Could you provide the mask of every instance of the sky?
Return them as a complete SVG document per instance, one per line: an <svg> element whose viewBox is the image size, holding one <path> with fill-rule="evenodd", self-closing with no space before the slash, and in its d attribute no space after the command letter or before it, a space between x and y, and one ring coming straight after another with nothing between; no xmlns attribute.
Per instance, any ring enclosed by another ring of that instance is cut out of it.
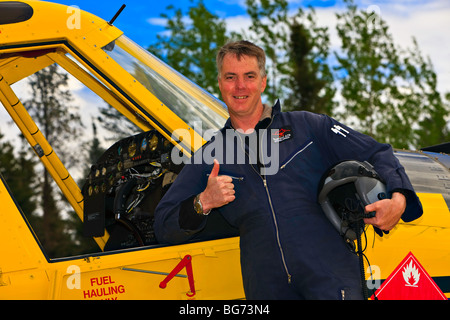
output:
<svg viewBox="0 0 450 320"><path fill-rule="evenodd" d="M450 0L354 0L355 4L363 10L376 11L387 23L394 38L395 43L403 48L412 47L412 36L416 37L420 48L423 54L430 57L438 76L438 89L442 92L450 92ZM54 2L69 5L76 5L81 9L92 13L108 21L110 20L123 4L128 5L114 24L130 38L145 48L156 41L156 35L165 32L165 19L161 18L161 13L168 13L167 6L172 5L186 12L188 7L192 5L193 0L165 0L161 1L151 0L147 1L125 0L55 0ZM339 48L339 40L335 31L336 18L335 13L343 10L344 4L342 0L289 0L291 10L310 5L315 8L318 19L318 25L328 26L331 38L332 50ZM211 11L226 21L228 30L239 30L248 28L250 21L245 9L245 0L204 0L205 6Z"/></svg>

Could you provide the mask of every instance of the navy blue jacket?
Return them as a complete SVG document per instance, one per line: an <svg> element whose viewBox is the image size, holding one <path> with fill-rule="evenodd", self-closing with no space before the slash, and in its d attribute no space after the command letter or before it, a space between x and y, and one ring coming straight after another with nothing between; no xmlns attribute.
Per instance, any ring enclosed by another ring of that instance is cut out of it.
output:
<svg viewBox="0 0 450 320"><path fill-rule="evenodd" d="M294 298L317 299L337 299L345 294L361 299L361 287L357 256L350 251L338 233L327 219L317 201L318 184L328 168L340 161L350 159L369 162L386 182L388 191L399 189L405 190L407 197L407 208L401 219L407 222L422 216L422 207L403 168L393 154L392 148L349 128L327 116L304 112L281 112L279 102L273 107L272 118L260 122L256 128L262 128L258 146L267 146L266 150L252 149L238 136L226 135L227 130L232 130L230 119L219 134L223 139L214 138L199 151L205 156L201 164L187 164L156 209L154 226L157 239L163 243L181 243L187 241L204 228L208 219L215 215L222 215L228 223L239 230L242 272L245 292L248 299L287 299ZM193 198L206 188L208 176L213 167L211 156L216 156L221 164L219 174L232 176L236 193L236 200L214 211L207 217L185 214L186 208L192 208ZM279 154L278 161L267 162L268 156L273 149ZM236 164L239 152L245 150L245 164ZM255 161L258 150L266 156L266 160ZM274 164L278 165L276 172L264 170ZM225 147L223 155L220 146ZM213 148L220 150L212 153Z"/></svg>

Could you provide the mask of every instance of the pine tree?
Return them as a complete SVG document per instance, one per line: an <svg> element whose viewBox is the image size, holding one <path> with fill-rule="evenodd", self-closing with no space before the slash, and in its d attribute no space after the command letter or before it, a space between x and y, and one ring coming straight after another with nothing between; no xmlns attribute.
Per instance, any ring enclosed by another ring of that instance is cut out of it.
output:
<svg viewBox="0 0 450 320"><path fill-rule="evenodd" d="M328 28L317 26L315 11L311 6L306 14L301 8L293 13L289 10L289 3L285 0L262 0L258 1L246 0L247 12L252 20L252 24L248 31L242 31L241 38L247 38L259 45L265 50L267 58L268 79L265 94L270 103L280 98L283 102L284 111L301 110L331 114L334 106L333 99L336 90L333 86L333 75L328 64L329 46Z"/></svg>
<svg viewBox="0 0 450 320"><path fill-rule="evenodd" d="M403 62L406 66L405 71L410 81L409 89L406 94L410 105L413 105L420 110L418 117L418 125L413 125L414 129L413 133L416 141L415 146L421 148L439 144L450 141L450 130L447 124L448 116L450 113L450 106L449 101L442 97L437 88L437 76L435 72L430 58L424 58L417 42L413 37L413 47L408 50ZM406 109L409 106L405 105Z"/></svg>
<svg viewBox="0 0 450 320"><path fill-rule="evenodd" d="M327 62L329 51L329 37L327 27L317 27L316 22L315 10L311 8L305 18L302 10L293 21L290 26L289 56L290 58L290 75L286 86L286 90L291 92L285 102L285 106L284 110L288 111L293 110L301 110L332 115L333 109L335 105L333 100L336 90L333 83L335 79Z"/></svg>
<svg viewBox="0 0 450 320"><path fill-rule="evenodd" d="M68 75L58 69L58 65L52 65L30 76L30 84L32 91L32 98L24 103L25 106L54 150L65 164L74 164L77 160L77 149L73 147L80 132L81 122L77 108L70 105L72 98L70 92L67 88L68 84ZM47 170L42 170L39 189L40 205L42 212L42 223L34 228L49 257L67 256L67 248L71 246L71 240L67 232L67 227L62 216L64 202L58 201L61 194L56 192L57 187Z"/></svg>
<svg viewBox="0 0 450 320"><path fill-rule="evenodd" d="M0 173L5 180L14 198L18 205L30 221L34 221L36 216L36 211L37 207L36 200L36 193L35 189L36 185L35 168L36 161L27 154L24 147L19 149L22 151L17 151L10 142L3 142L4 135L0 132Z"/></svg>
<svg viewBox="0 0 450 320"><path fill-rule="evenodd" d="M160 16L167 19L166 31L170 31L170 36L165 36L157 35L158 41L147 49L151 52L156 55L176 70L211 93L219 96L217 77L216 63L215 59L218 48L225 44L226 40L226 26L224 21L207 9L203 0L191 0L192 6L189 7L187 15L190 19L185 19L184 13L181 9L177 9L172 5L167 7L167 11L173 11L173 15L163 14Z"/></svg>
<svg viewBox="0 0 450 320"><path fill-rule="evenodd" d="M96 120L105 130L109 131L113 135L109 138L107 138L108 142L110 140L115 142L136 133L141 131L137 126L116 109L109 105L104 106L100 106L99 109L101 116L98 116Z"/></svg>
<svg viewBox="0 0 450 320"><path fill-rule="evenodd" d="M74 210L68 210L68 218L66 222L70 233L72 243L74 244L71 249L71 253L75 255L91 253L100 251L99 250L97 243L91 238L84 237L83 232L83 224ZM98 135L96 123L95 119L92 119L92 139L86 145L84 161L84 171L83 178L78 183L79 186L83 186L85 182L85 177L87 177L90 171L91 165L97 162L97 161L106 150L101 145Z"/></svg>

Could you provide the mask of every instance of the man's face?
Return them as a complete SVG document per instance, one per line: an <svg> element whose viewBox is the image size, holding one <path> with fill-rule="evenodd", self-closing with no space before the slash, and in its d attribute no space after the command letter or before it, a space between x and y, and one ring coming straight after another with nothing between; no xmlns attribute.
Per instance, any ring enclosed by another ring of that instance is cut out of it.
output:
<svg viewBox="0 0 450 320"><path fill-rule="evenodd" d="M265 90L267 77L262 77L258 65L256 57L248 56L243 55L239 61L235 54L227 54L224 58L221 73L218 79L219 87L224 101L228 107L230 116L250 116L259 111L259 107L262 107L261 96L262 92Z"/></svg>

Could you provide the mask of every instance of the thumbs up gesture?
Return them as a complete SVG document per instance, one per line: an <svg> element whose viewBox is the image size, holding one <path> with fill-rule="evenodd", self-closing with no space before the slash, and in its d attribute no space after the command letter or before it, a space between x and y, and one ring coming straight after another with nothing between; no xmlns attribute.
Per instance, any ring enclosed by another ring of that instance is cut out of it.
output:
<svg viewBox="0 0 450 320"><path fill-rule="evenodd" d="M235 200L235 194L234 185L231 177L223 175L224 176L219 176L220 164L215 158L214 162L214 166L209 176L207 186L205 190L200 194L200 200L202 204L203 208L205 212L211 209L218 208L223 206Z"/></svg>

